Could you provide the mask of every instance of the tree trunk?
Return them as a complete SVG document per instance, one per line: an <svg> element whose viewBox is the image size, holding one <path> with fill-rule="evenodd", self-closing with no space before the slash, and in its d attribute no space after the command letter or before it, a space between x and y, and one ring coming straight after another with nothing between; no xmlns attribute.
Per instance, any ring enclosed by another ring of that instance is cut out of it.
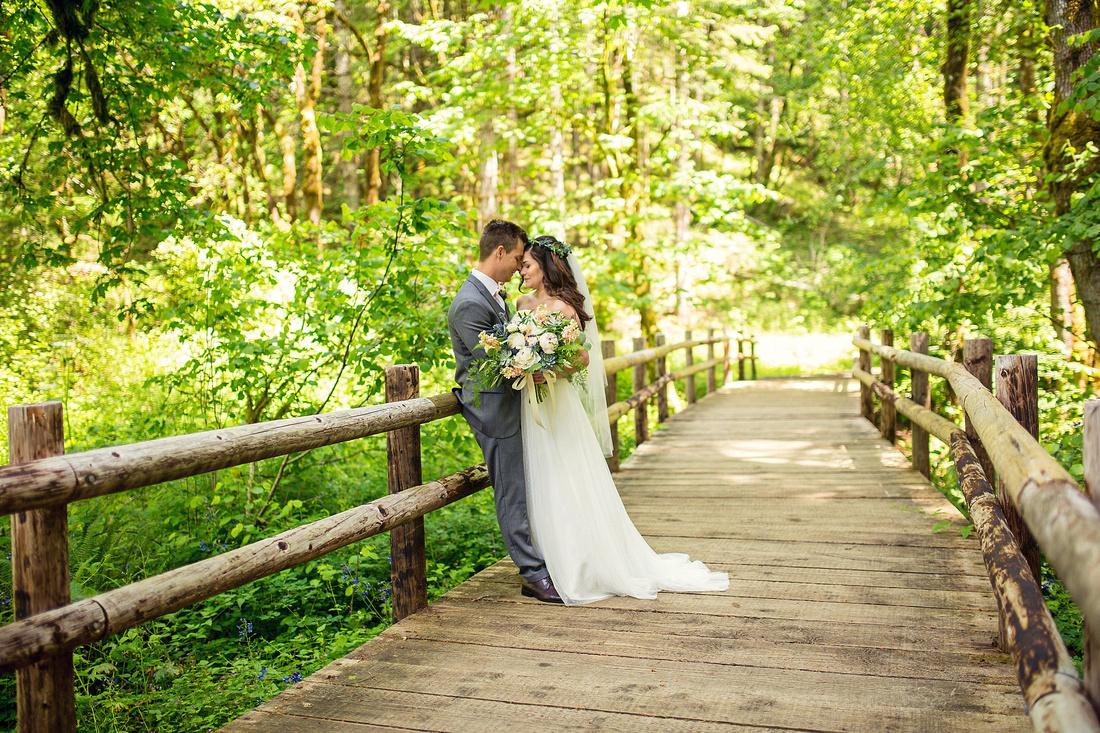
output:
<svg viewBox="0 0 1100 733"><path fill-rule="evenodd" d="M675 313L683 323L687 316L687 302L683 294L689 284L687 280L688 271L681 255L689 230L691 219L691 212L689 204L685 199L687 186L684 186L685 192L677 192L673 210L676 262L676 280ZM676 81L673 92L673 97L680 113L674 116L677 121L683 120L682 114L686 113L689 96L690 73L684 60L678 56L674 73ZM692 139L691 130L685 126L678 130L675 164L676 170L676 178L680 182L686 183L692 175L692 163L687 146L688 140Z"/></svg>
<svg viewBox="0 0 1100 733"><path fill-rule="evenodd" d="M387 37L385 25L386 17L392 8L387 0L380 0L376 8L377 22L375 32L374 54L371 61L369 87L370 107L381 111L383 105L382 89L385 67L385 50ZM371 206L379 201L382 189L382 181L380 167L380 149L376 147L366 151L366 172L367 187L365 203Z"/></svg>
<svg viewBox="0 0 1100 733"><path fill-rule="evenodd" d="M273 220L278 218L276 199L271 188L271 183L266 172L266 158L262 143L262 135L260 121L261 110L257 109L255 114L249 117L247 121L246 133L250 149L250 157L253 169L258 179L262 182L265 198L265 207L268 214Z"/></svg>
<svg viewBox="0 0 1100 733"><path fill-rule="evenodd" d="M566 109L563 97L561 81L561 67L559 60L562 49L559 26L560 19L552 16L552 27L550 31L549 49L552 60L550 70L550 108L556 111L550 134L550 152L551 156L550 167L552 195L557 212L557 227L554 233L564 241L568 241L568 232L566 226L565 180L564 161L564 134L565 118L561 111ZM514 155L510 165L515 167Z"/></svg>
<svg viewBox="0 0 1100 733"><path fill-rule="evenodd" d="M642 153L638 98L634 87L633 68L635 50L628 43L622 54L622 75L624 119L624 132L632 138L629 157L624 160L621 170L622 180L621 195L624 200L623 214L628 223L628 246L632 254L631 282L636 299L635 306L638 312L641 333L649 345L655 344L657 330L657 317L651 298L652 292L652 277L650 271L650 259L646 251L639 214L642 209L642 199L645 188L642 183L641 157Z"/></svg>
<svg viewBox="0 0 1100 733"><path fill-rule="evenodd" d="M1051 30L1055 74L1054 95L1048 116L1048 138L1043 151L1045 168L1057 217L1071 213L1073 194L1078 191L1084 179L1095 171L1098 162L1092 161L1083 171L1071 171L1066 151L1067 146L1083 151L1089 143L1100 144L1100 124L1086 114L1078 115L1071 110L1059 114L1058 107L1073 93L1073 73L1083 67L1097 48L1097 43L1074 45L1067 40L1072 36L1088 32L1095 27L1096 0L1046 0L1046 21ZM1093 250L1095 239L1086 237L1067 243L1066 253L1078 296L1084 308L1087 335L1094 352L1100 335L1100 259Z"/></svg>
<svg viewBox="0 0 1100 733"><path fill-rule="evenodd" d="M771 69L769 80L768 92L758 97L757 108L758 118L755 135L755 151L756 165L753 175L753 181L762 185L767 185L771 178L776 159L778 131L786 101L774 91L777 74L775 69L776 55L773 44L769 43L766 52L767 63Z"/></svg>
<svg viewBox="0 0 1100 733"><path fill-rule="evenodd" d="M308 78L303 63L298 65L295 75L295 89L298 106L303 142L303 174L301 184L302 199L306 217L315 225L320 223L323 204L322 165L322 153L319 129L316 122L316 104L319 98L322 80L324 56L327 45L327 22L323 16L317 21L317 52L314 57Z"/></svg>
<svg viewBox="0 0 1100 733"><path fill-rule="evenodd" d="M946 119L949 123L957 124L969 114L967 90L967 73L970 44L970 0L947 0L946 48L943 69L944 84L943 95Z"/></svg>
<svg viewBox="0 0 1100 733"><path fill-rule="evenodd" d="M1051 319L1059 339L1065 344L1068 353L1072 353L1075 345L1074 317L1075 311L1073 304L1073 281L1067 259L1060 259L1055 263L1050 264L1050 297Z"/></svg>
<svg viewBox="0 0 1100 733"><path fill-rule="evenodd" d="M355 85L351 70L351 55L348 47L353 41L349 27L336 35L335 70L337 82L337 111L343 115L352 114L355 95ZM360 205L361 197L357 156L347 159L342 155L338 155L335 162L337 167L343 201L349 208L354 209ZM338 17L346 17L347 9L347 0L335 0L335 11ZM348 130L337 135L341 145L351 134Z"/></svg>
<svg viewBox="0 0 1100 733"><path fill-rule="evenodd" d="M1029 26L1022 26L1017 32L1018 68L1018 78L1020 90L1024 97L1034 97L1037 92L1035 66L1038 49L1035 30Z"/></svg>
<svg viewBox="0 0 1100 733"><path fill-rule="evenodd" d="M482 152L482 162L480 168L478 198L478 227L479 233L488 222L498 216L497 194L498 184L498 154L496 150L496 137L491 118L481 124L480 141Z"/></svg>
<svg viewBox="0 0 1100 733"><path fill-rule="evenodd" d="M262 112L278 139L282 155L283 185L283 195L287 221L292 222L296 220L298 215L297 204L296 147L293 139L282 124L266 106Z"/></svg>

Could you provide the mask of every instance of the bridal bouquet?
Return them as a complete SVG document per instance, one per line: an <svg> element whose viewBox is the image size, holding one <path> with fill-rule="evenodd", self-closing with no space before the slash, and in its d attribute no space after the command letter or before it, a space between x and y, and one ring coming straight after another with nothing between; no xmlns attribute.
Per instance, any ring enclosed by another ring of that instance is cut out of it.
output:
<svg viewBox="0 0 1100 733"><path fill-rule="evenodd" d="M590 347L577 322L560 313L547 311L543 305L532 311L518 311L507 324L499 324L479 334L480 345L486 353L487 358L474 360L469 371L468 384L474 388L476 403L480 405L480 391L496 386L506 379L511 380L513 389L520 390L525 386L530 386L541 403L548 386L534 383L534 374L541 371L549 382L553 382L560 371L569 370L567 377L570 381L583 377L583 364L579 353Z"/></svg>

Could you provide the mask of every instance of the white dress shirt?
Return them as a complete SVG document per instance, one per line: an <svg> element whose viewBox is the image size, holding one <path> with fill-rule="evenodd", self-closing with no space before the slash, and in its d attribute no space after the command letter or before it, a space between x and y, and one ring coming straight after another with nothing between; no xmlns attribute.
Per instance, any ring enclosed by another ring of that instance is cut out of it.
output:
<svg viewBox="0 0 1100 733"><path fill-rule="evenodd" d="M473 276L477 278L487 289L500 305L503 311L507 312L504 300L500 295L501 285L491 277L475 268L472 272Z"/></svg>

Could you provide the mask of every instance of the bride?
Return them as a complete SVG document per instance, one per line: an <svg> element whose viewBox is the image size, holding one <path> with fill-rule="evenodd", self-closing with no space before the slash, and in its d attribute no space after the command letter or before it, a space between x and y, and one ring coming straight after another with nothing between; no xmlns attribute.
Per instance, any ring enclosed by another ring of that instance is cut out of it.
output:
<svg viewBox="0 0 1100 733"><path fill-rule="evenodd" d="M527 480L528 514L533 542L543 556L554 585L565 604L577 605L618 595L654 600L658 591L720 591L728 588L728 574L711 571L701 562L679 553L656 554L642 537L627 514L604 459L611 451L610 429L606 414L604 368L598 347L589 352L588 376L575 385L562 378L545 385L553 393L541 402L522 400L523 457ZM527 244L520 273L527 288L535 292L517 298L518 310L533 310L540 305L579 321L592 345L600 345L591 298L576 258L568 246L551 236L539 236ZM537 422L533 410L541 411Z"/></svg>

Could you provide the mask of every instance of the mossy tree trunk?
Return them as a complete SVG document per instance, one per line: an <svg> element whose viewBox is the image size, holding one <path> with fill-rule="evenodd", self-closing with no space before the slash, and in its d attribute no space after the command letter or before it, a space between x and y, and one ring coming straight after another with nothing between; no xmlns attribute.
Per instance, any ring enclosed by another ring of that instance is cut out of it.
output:
<svg viewBox="0 0 1100 733"><path fill-rule="evenodd" d="M1100 145L1100 123L1085 114L1078 114L1071 110L1062 111L1058 108L1072 95L1074 72L1083 67L1097 49L1097 43L1076 45L1070 41L1071 37L1097 28L1097 0L1046 0L1045 19L1051 30L1055 74L1054 97L1048 116L1048 135L1043 154L1050 194L1055 205L1055 215L1061 217L1071 215L1073 196L1099 165L1095 159L1080 169L1074 169L1070 151L1083 151L1089 143ZM1100 259L1094 250L1096 242L1092 236L1068 240L1064 246L1078 296L1083 307L1088 338L1095 353L1100 335Z"/></svg>
<svg viewBox="0 0 1100 733"><path fill-rule="evenodd" d="M969 114L969 108L967 90L967 75L970 46L970 0L947 0L946 48L943 69L944 84L943 95L946 119L949 123L957 124Z"/></svg>

